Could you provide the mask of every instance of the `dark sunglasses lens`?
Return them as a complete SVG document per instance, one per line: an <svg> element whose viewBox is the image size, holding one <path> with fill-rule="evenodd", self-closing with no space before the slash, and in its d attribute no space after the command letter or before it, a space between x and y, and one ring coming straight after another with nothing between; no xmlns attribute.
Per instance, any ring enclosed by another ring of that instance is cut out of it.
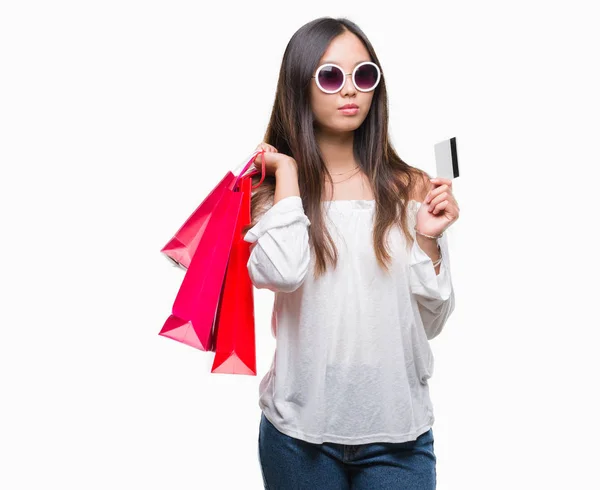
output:
<svg viewBox="0 0 600 490"><path fill-rule="evenodd" d="M355 76L355 80L358 87L362 90L367 90L373 88L376 82L377 82L378 74L376 67L373 65L367 64L361 66L356 72Z"/></svg>
<svg viewBox="0 0 600 490"><path fill-rule="evenodd" d="M324 90L330 91L334 91L340 88L344 81L344 75L341 70L336 67L332 66L326 66L319 71L318 79L321 86Z"/></svg>

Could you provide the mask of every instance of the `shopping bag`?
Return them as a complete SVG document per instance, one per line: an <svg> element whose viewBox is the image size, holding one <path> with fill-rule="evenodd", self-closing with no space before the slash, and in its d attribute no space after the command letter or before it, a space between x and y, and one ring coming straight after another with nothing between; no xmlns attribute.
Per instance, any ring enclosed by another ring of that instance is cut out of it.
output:
<svg viewBox="0 0 600 490"><path fill-rule="evenodd" d="M241 185L242 199L228 264L216 322L215 356L211 372L225 374L239 374L256 375L256 357L253 288L246 266L250 256L250 243L243 241L243 228L251 222L250 208L252 187L250 178L244 178Z"/></svg>
<svg viewBox="0 0 600 490"><path fill-rule="evenodd" d="M231 185L235 177L230 171L225 176L209 194L205 199L183 224L171 239L161 250L167 258L171 259L175 264L187 269L195 252L213 211L222 198L224 193Z"/></svg>
<svg viewBox="0 0 600 490"><path fill-rule="evenodd" d="M226 190L232 188L233 183L236 178L232 172L228 171L222 179L181 226L169 242L164 245L161 251L165 256L177 265L187 270L196 249L211 217L213 211L217 206ZM244 165L244 170L238 175L242 176L244 173L262 151L255 151L250 158ZM253 171L249 176L259 172Z"/></svg>
<svg viewBox="0 0 600 490"><path fill-rule="evenodd" d="M219 201L214 203L188 267L172 308L172 314L168 317L159 334L204 351L214 351L214 326L228 262L240 211L243 194L239 187L240 180L260 152L256 152L237 178L228 180L231 184L223 187ZM265 175L265 162L263 157L262 178L255 188L263 182ZM248 178L257 171L247 174Z"/></svg>

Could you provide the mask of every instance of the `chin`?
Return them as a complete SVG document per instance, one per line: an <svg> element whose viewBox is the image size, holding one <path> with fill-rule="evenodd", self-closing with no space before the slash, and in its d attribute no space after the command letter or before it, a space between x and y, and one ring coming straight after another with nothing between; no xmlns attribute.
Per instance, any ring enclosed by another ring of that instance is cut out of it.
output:
<svg viewBox="0 0 600 490"><path fill-rule="evenodd" d="M327 127L328 130L334 132L344 132L353 131L357 129L361 126L365 119L358 120L354 119L352 120L348 119L341 124L339 121L336 121Z"/></svg>
<svg viewBox="0 0 600 490"><path fill-rule="evenodd" d="M339 119L335 117L335 120L328 121L328 124L324 124L318 123L315 128L322 131L330 133L345 133L354 131L360 127L364 121L364 119L359 120L347 118L342 124Z"/></svg>
<svg viewBox="0 0 600 490"><path fill-rule="evenodd" d="M348 121L348 123L343 125L338 125L339 127L339 131L342 132L354 131L359 128L362 124L363 120L359 121Z"/></svg>

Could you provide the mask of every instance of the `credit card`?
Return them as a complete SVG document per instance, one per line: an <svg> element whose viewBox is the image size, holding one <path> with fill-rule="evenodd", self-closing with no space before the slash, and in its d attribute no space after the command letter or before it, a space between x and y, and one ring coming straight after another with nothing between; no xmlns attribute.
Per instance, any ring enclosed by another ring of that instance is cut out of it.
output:
<svg viewBox="0 0 600 490"><path fill-rule="evenodd" d="M437 177L453 179L459 176L458 161L456 143L456 138L454 137L442 141L434 145L436 164Z"/></svg>

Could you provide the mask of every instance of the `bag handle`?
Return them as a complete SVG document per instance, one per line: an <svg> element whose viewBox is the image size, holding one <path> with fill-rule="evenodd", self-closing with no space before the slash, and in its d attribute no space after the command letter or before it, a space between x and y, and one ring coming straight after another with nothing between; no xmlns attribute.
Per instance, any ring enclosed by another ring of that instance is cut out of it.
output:
<svg viewBox="0 0 600 490"><path fill-rule="evenodd" d="M232 188L233 190L237 189L238 183L242 177L247 178L251 177L259 172L258 170L254 170L245 176L244 174L252 165L260 153L260 155L263 155L262 160L261 178L258 184L251 187L254 189L260 186L264 180L266 173L266 163L264 157L265 149L255 152L239 174L236 179L234 183Z"/></svg>

